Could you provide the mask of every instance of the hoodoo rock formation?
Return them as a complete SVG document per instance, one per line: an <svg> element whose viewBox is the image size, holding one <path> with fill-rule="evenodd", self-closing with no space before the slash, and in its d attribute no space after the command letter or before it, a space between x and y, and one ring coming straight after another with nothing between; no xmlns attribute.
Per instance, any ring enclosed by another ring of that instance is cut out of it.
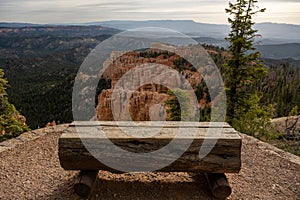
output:
<svg viewBox="0 0 300 200"><path fill-rule="evenodd" d="M166 51L151 49L139 52L132 52L123 54L120 52L113 52L110 58L105 62L106 68L103 77L108 80L111 80L111 88L102 91L98 97L97 116L97 120L130 120L130 118L135 121L148 121L146 120L158 121L166 119L166 108L165 101L171 98L167 93L170 89L179 87L187 89L189 85L192 90L196 89L203 79L199 71L195 70L192 65L183 59L177 54ZM207 104L207 100L200 100L201 104Z"/></svg>

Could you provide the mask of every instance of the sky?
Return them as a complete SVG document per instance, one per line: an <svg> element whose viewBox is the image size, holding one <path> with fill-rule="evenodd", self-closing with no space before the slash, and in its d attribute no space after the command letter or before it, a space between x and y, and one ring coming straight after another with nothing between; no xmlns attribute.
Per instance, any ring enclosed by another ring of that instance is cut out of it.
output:
<svg viewBox="0 0 300 200"><path fill-rule="evenodd" d="M41 23L72 23L93 22L113 20L162 20L166 19L181 20L193 20L199 22L219 24L226 24L228 16L224 11L228 4L229 0L84 0L0 0L0 21L5 22L18 22ZM260 0L258 6L267 9L266 13L262 13L255 17L255 22L270 22L279 23L300 24L300 0Z"/></svg>

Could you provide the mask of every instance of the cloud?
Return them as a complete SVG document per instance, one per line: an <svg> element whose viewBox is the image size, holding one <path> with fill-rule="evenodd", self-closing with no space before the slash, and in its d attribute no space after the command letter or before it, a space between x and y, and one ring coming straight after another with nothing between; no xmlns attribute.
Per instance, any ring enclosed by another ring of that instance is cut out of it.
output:
<svg viewBox="0 0 300 200"><path fill-rule="evenodd" d="M228 5L228 1L222 0L134 0L90 0L86 1L78 0L0 0L0 21L19 21L41 23L74 22L101 21L119 19L134 20L157 19L190 19L198 21L214 23L226 23L228 15L223 11ZM299 7L299 0L260 0L260 7L267 7L267 13L261 16L258 21L270 21L274 17L273 22L300 23L300 19L297 19L298 12L295 9ZM285 17L281 19L277 16L282 12L286 13Z"/></svg>

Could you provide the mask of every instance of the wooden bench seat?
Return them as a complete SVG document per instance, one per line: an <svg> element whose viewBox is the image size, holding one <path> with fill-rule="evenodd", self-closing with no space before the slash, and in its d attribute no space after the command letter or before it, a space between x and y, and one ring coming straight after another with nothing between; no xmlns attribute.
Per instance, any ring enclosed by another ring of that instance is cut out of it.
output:
<svg viewBox="0 0 300 200"><path fill-rule="evenodd" d="M192 143L182 155L175 161L169 165L155 171L166 172L188 172L205 173L214 196L219 197L227 197L231 192L230 188L224 173L238 173L241 168L241 139L238 133L226 123L188 122L166 122L162 125L151 122L136 122L137 127L124 122L120 123L106 121L108 122L89 121L91 122L74 122L64 131L59 140L59 157L61 165L65 170L80 170L82 171L79 183L75 185L75 191L82 196L87 195L92 184L99 169L114 172L118 171L104 164L97 159L103 156L111 157L112 160L125 159L129 162L131 158L121 154L112 152L108 156L106 151L107 147L107 138L117 146L128 152L141 153L145 153L158 150L169 144L178 133L179 127L183 134L175 140L180 144L192 139ZM155 168L157 162L152 163L150 158L149 160L141 160L141 162L135 163L136 167L142 171L150 166ZM207 156L200 158L199 155L200 149L206 149L210 150ZM166 155L159 157L155 157L156 161L165 161L170 158ZM97 130L105 131L105 137L97 134ZM93 156L86 148L86 144L93 149ZM159 132L151 137L147 137L150 132ZM134 137L127 132L131 132L141 136L139 137ZM181 151L175 147L171 151ZM220 131L219 135L213 134Z"/></svg>

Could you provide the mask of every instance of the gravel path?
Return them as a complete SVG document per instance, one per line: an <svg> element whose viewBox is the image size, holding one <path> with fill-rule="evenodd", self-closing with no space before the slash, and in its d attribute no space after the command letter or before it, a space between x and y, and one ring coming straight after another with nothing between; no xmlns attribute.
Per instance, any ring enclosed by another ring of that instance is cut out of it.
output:
<svg viewBox="0 0 300 200"><path fill-rule="evenodd" d="M62 125L34 131L42 132L41 136L34 140L19 144L14 148L0 152L0 199L6 200L29 199L80 199L73 192L72 185L79 172L72 172L64 171L60 166L57 154L57 142L61 132L68 126ZM242 157L242 171L238 174L227 174L231 185L233 189L233 194L227 199L300 199L300 158L284 152L250 137L242 135L243 140ZM89 199L138 199L142 200L175 199L181 200L188 199L212 199L209 193L203 176L199 175L183 173L140 173L116 174L100 171L98 178L92 193Z"/></svg>

